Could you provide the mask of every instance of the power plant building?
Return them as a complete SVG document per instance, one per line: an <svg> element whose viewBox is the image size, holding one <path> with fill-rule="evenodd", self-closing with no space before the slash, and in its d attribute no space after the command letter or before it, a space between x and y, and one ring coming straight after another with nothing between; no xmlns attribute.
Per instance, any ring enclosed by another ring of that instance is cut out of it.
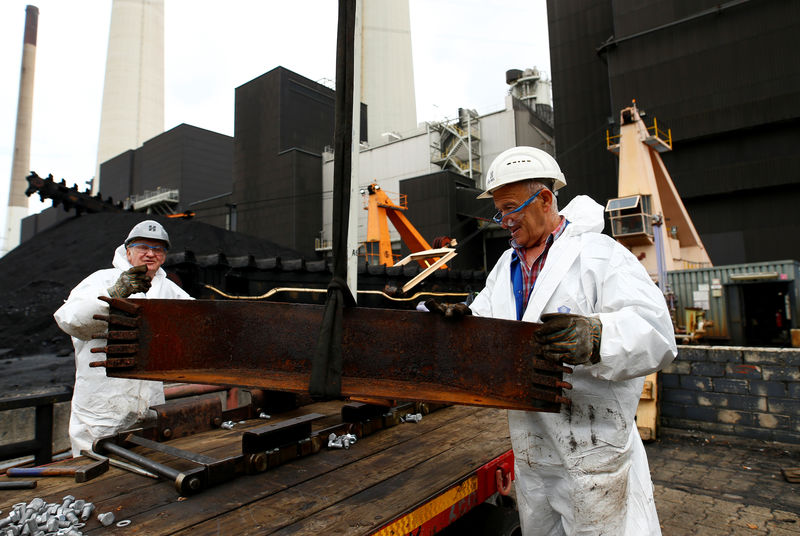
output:
<svg viewBox="0 0 800 536"><path fill-rule="evenodd" d="M785 53L794 49L794 38L800 30L800 3L777 0L720 2L709 0L686 2L655 0L547 0L557 146L556 156L568 180L566 198L585 193L602 203L616 196L617 180L616 157L606 151L605 132L618 133L620 110L635 100L650 124L655 116L659 129L671 130L673 149L662 158L715 266L796 258L800 247L800 221L795 214L800 198L800 155L796 150L800 137L800 62L789 60Z"/></svg>

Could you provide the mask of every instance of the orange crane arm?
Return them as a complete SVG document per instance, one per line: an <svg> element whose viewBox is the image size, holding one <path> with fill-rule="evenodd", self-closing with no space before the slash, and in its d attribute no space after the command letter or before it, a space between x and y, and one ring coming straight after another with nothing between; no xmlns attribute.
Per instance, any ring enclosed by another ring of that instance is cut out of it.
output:
<svg viewBox="0 0 800 536"><path fill-rule="evenodd" d="M395 204L383 190L373 184L369 186L367 242L378 242L379 246L380 262L388 266L394 266L388 227L387 219L392 223L406 245L412 253L432 249L429 244L409 221L403 213L406 207ZM430 261L423 259L417 261L421 267L426 268L430 262L436 262L437 257Z"/></svg>

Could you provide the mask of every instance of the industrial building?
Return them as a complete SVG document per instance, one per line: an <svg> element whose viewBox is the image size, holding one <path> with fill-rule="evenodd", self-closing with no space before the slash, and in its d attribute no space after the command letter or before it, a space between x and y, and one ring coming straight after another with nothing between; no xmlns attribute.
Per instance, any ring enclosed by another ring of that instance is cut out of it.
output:
<svg viewBox="0 0 800 536"><path fill-rule="evenodd" d="M558 161L568 179L567 198L584 192L602 203L617 195L617 159L606 151L606 130L613 134L619 131L619 111L635 100L640 110L646 111L648 120L657 117L659 128L671 131L673 150L662 157L715 266L796 258L800 245L800 220L793 213L800 200L800 155L795 149L800 139L800 63L786 59L786 52L794 49L794 37L800 29L800 4L778 0L717 2L713 0L686 2L655 0L547 0Z"/></svg>
<svg viewBox="0 0 800 536"><path fill-rule="evenodd" d="M234 138L183 124L153 138L136 149L123 152L102 164L103 198L124 202L127 209L160 214L190 211L200 221L270 241L303 253L307 259L325 258L331 242L333 162L334 90L280 66L236 88ZM367 106L362 104L361 117L360 186L365 187L374 182L390 193L408 197L408 218L430 242L439 235L469 241L452 264L456 268L486 270L507 246L507 234L494 224L485 227L493 209L490 201L475 199L483 185L482 172L495 156L511 145L526 143L553 152L553 127L548 85L535 69L509 71L510 92L503 109L480 116L473 111L459 108L456 120L422 124L413 130L370 144L367 138ZM69 216L55 206L23 220L24 235L28 237ZM397 255L408 253L394 230L392 236ZM359 220L359 241L365 240L366 210Z"/></svg>
<svg viewBox="0 0 800 536"><path fill-rule="evenodd" d="M407 216L419 231L430 241L439 236L455 238L463 245L465 239L477 241L468 248L462 248L452 265L461 268L488 269L508 246L508 234L488 219L495 211L491 201L475 199L482 189L484 181L483 172L500 152L514 145L530 145L554 153L553 130L549 84L535 68L525 70L509 69L506 81L510 85L503 109L480 115L471 109L459 108L453 120L421 123L417 129L398 134L392 139L361 147L359 163L359 185L363 188L374 182L392 196L403 196L408 206ZM323 219L318 250L325 251L329 246L332 235L332 198L329 194L323 197ZM323 155L323 191L330 193L333 185L333 153L327 150ZM409 252L400 241L399 235L393 229L391 233L398 257ZM359 242L366 238L367 214L364 210L359 217Z"/></svg>
<svg viewBox="0 0 800 536"><path fill-rule="evenodd" d="M645 121L670 135L672 150L660 155L714 265L670 273L669 280L675 295L676 323L692 333L694 313L705 310L702 337L741 344L788 344L788 329L796 327L797 305L800 301L794 266L800 247L800 220L794 214L800 199L800 156L795 149L800 137L800 63L785 60L783 51L793 50L793 38L800 29L800 4L778 0L717 2L706 0L695 2L614 0L547 0L556 132L557 158L568 179L567 198L584 193L603 203L617 196L618 159L607 150L608 140L620 132L620 111L635 102L640 111L646 111Z"/></svg>
<svg viewBox="0 0 800 536"><path fill-rule="evenodd" d="M233 154L233 141L231 137L189 125L182 124L147 141L140 147L126 151L102 163L103 184L102 197L109 204L121 204L125 209L156 214L167 214L190 211L193 203L231 192L231 170ZM71 217L75 215L59 207L54 206L22 219L22 241ZM226 213L222 212L215 220L213 212L209 217L209 223L226 228Z"/></svg>

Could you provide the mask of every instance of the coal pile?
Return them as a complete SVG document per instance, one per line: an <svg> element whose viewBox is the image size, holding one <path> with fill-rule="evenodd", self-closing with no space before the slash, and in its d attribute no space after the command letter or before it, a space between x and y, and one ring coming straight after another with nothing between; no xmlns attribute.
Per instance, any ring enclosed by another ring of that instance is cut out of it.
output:
<svg viewBox="0 0 800 536"><path fill-rule="evenodd" d="M283 259L300 259L300 253L259 238L228 231L203 223L190 220L175 220L149 215L125 212L88 214L77 216L43 232L23 243L0 259L0 354L4 357L50 353L66 356L72 352L71 339L57 327L52 315L68 296L72 288L94 271L112 267L114 250L122 243L133 226L144 219L154 219L162 223L168 232L172 243L170 253L189 251L198 256L220 254L231 256L279 257Z"/></svg>

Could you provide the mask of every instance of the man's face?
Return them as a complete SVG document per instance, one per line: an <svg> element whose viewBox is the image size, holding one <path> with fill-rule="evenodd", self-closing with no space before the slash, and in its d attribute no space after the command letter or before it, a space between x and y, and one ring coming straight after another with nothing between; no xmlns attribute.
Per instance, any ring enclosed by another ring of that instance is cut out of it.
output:
<svg viewBox="0 0 800 536"><path fill-rule="evenodd" d="M166 255L166 245L163 241L143 238L134 238L126 249L127 258L132 266L147 265L147 275L152 278L165 261Z"/></svg>
<svg viewBox="0 0 800 536"><path fill-rule="evenodd" d="M496 210L509 215L503 218L501 226L509 230L514 241L521 247L529 248L543 243L553 230L549 228L551 223L548 217L552 200L552 193L546 189L540 192L536 199L520 211L513 214L507 214L517 208L528 200L534 193L526 182L516 182L500 187L492 193Z"/></svg>

